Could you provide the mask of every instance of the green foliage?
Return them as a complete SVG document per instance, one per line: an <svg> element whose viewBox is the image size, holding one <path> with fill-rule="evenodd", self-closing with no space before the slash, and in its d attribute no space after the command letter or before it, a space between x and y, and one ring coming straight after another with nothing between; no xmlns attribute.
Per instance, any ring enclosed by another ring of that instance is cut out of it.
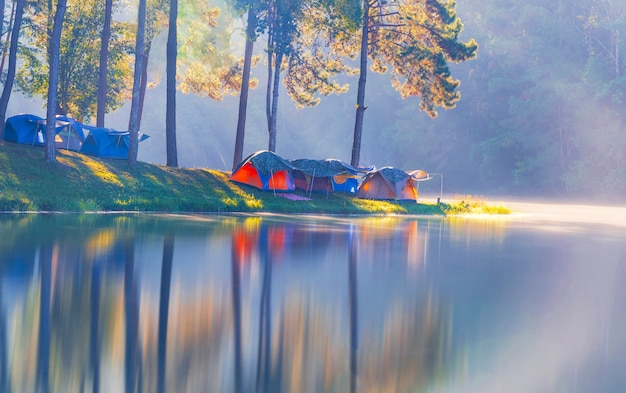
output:
<svg viewBox="0 0 626 393"><path fill-rule="evenodd" d="M345 15L340 13L344 11L332 7L317 4L308 7L298 24L298 34L294 44L295 50L290 57L284 83L288 93L299 108L317 105L320 101L319 95L327 96L331 94L344 93L348 91L348 84L342 84L332 78L345 74L353 74L358 71L346 64L342 55L337 51L331 49L328 45L342 35L355 33L353 15Z"/></svg>
<svg viewBox="0 0 626 393"><path fill-rule="evenodd" d="M369 54L373 61L372 70L379 72L390 71L393 85L400 93L403 98L414 96L421 98L420 109L433 117L437 115L436 107L453 108L461 96L457 90L460 83L451 76L448 63L458 63L475 58L478 46L473 38L467 42L460 41L459 36L463 28L461 21L456 15L454 2L437 0L412 0L399 3L394 2L388 3L378 2L370 8L370 41Z"/></svg>
<svg viewBox="0 0 626 393"><path fill-rule="evenodd" d="M61 113L67 113L81 121L87 121L95 115L97 96L97 86L99 63L100 36L104 17L104 2L93 0L69 0L67 7L60 44L61 50L59 73L58 105ZM48 10L47 1L40 0L30 3L30 11L28 15L28 22L23 29L24 35L22 42L23 49L20 53L22 63L16 80L21 91L32 97L45 97L48 89L48 40L51 14L55 10ZM106 108L108 112L118 109L129 95L130 87L129 79L132 71L132 55L134 46L132 42L132 28L128 23L112 22L109 55L107 99Z"/></svg>
<svg viewBox="0 0 626 393"><path fill-rule="evenodd" d="M228 14L223 12L217 7L210 7L206 2L190 0L180 3L178 20L179 50L177 62L178 77L180 81L179 88L183 93L193 93L200 96L207 96L220 101L225 95L236 95L241 85L241 71L244 65L231 52L230 42L233 22Z"/></svg>

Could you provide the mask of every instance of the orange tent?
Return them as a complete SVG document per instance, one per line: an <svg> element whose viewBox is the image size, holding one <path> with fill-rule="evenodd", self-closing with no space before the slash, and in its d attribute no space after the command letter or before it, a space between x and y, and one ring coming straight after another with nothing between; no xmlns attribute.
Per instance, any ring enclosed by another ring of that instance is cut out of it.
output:
<svg viewBox="0 0 626 393"><path fill-rule="evenodd" d="M390 167L386 167L370 172L365 176L357 192L357 197L366 199L389 200L417 200L417 192L410 176L405 172L399 169Z"/></svg>
<svg viewBox="0 0 626 393"><path fill-rule="evenodd" d="M261 190L270 191L294 191L294 182L292 174L293 167L288 161L269 151L259 151L249 156L240 163L231 174L230 181L253 186Z"/></svg>

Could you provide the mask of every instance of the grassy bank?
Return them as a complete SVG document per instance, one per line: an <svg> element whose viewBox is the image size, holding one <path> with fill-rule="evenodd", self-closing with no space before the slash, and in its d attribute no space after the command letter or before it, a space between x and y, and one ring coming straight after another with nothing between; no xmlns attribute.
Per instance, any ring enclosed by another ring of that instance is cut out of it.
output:
<svg viewBox="0 0 626 393"><path fill-rule="evenodd" d="M449 213L463 213L465 202L449 204L372 201L336 194L312 194L310 200L289 200L278 194L259 191L252 187L239 186L228 181L228 173L207 169L173 168L139 162L131 169L124 160L98 159L67 151L57 151L57 162L51 164L44 162L44 148L0 142L0 211L49 211L72 212L111 211L187 212L207 213L218 212L263 212L286 213L353 214L397 214L442 215Z"/></svg>

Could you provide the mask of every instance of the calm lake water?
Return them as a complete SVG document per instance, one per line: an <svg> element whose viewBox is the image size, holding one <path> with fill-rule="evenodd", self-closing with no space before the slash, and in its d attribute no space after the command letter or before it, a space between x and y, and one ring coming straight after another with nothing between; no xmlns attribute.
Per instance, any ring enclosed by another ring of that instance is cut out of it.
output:
<svg viewBox="0 0 626 393"><path fill-rule="evenodd" d="M626 387L626 209L520 206L531 213L497 218L338 217L121 215L117 214L70 215L44 214L0 215L0 392L293 392L475 392L486 393L623 392Z"/></svg>

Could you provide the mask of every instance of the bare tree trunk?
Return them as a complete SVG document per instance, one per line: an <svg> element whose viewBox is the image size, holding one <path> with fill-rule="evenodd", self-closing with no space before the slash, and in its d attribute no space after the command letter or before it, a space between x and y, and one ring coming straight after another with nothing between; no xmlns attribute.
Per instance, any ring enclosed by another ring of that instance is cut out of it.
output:
<svg viewBox="0 0 626 393"><path fill-rule="evenodd" d="M45 162L56 162L55 136L56 120L57 98L59 75L60 41L61 38L62 26L66 8L66 0L58 0L53 24L52 35L50 36L49 47L50 60L49 81L47 103L46 140L46 147Z"/></svg>
<svg viewBox="0 0 626 393"><path fill-rule="evenodd" d="M16 64L18 45L19 33L21 26L24 9L26 2L25 0L17 0L16 4L14 21L11 36L11 41L9 51L9 65L3 91L0 97L0 141L4 141L4 133L6 113L14 80L16 69Z"/></svg>
<svg viewBox="0 0 626 393"><path fill-rule="evenodd" d="M232 170L241 162L243 154L243 148L245 133L245 128L247 109L247 105L249 86L251 63L256 32L257 20L256 12L252 8L248 10L246 33L246 42L244 58L244 65L242 75L242 82L240 96L237 128Z"/></svg>
<svg viewBox="0 0 626 393"><path fill-rule="evenodd" d="M274 59L273 52L269 52L268 55L268 69L267 67L268 72L266 92L266 116L268 131L270 134L271 126L271 98L273 74L273 61Z"/></svg>
<svg viewBox="0 0 626 393"><path fill-rule="evenodd" d="M277 120L278 103L279 93L280 72L280 68L282 61L283 56L282 52L278 52L276 56L274 67L274 76L272 89L271 110L269 125L269 139L268 150L272 152L276 151Z"/></svg>
<svg viewBox="0 0 626 393"><path fill-rule="evenodd" d="M140 89L140 97L139 102L138 117L139 125L141 125L143 110L145 99L145 94L147 89L148 77L148 64L151 47L151 40L145 43L143 60L142 65L142 69Z"/></svg>
<svg viewBox="0 0 626 393"><path fill-rule="evenodd" d="M177 47L177 26L178 0L170 0L169 27L167 44L166 88L167 92L166 107L166 144L167 166L174 167L178 167L177 156L176 131L176 69Z"/></svg>
<svg viewBox="0 0 626 393"><path fill-rule="evenodd" d="M101 43L99 68L97 102L97 116L96 123L97 127L104 127L104 123L106 110L107 92L107 80L108 58L108 49L111 31L112 0L105 0L105 13L103 31L101 37Z"/></svg>
<svg viewBox="0 0 626 393"><path fill-rule="evenodd" d="M0 13L1 11L0 18L0 34L4 24L4 17L5 3L6 5L5 0L0 0ZM0 68L0 74L2 70ZM0 36L1 38L1 33Z"/></svg>
<svg viewBox="0 0 626 393"><path fill-rule="evenodd" d="M361 44L360 61L360 72L358 84L356 112L351 162L351 165L358 166L360 158L362 133L363 121L365 109L365 90L367 74L368 50L369 11L369 0L363 0L363 7L364 18L363 22Z"/></svg>
<svg viewBox="0 0 626 393"><path fill-rule="evenodd" d="M139 0L138 25L136 40L136 47L134 73L131 107L129 124L130 138L128 157L128 165L133 166L136 164L138 151L139 115L139 92L140 88L143 59L145 30L146 12L146 0Z"/></svg>
<svg viewBox="0 0 626 393"><path fill-rule="evenodd" d="M6 59L9 46L10 45L11 33L13 26L14 19L17 2L13 2L12 8L9 20L8 28L9 30L7 34L6 40L5 49L2 54L2 58L0 62L0 75L4 70L4 66ZM4 6L2 9L4 10ZM4 18L4 13L3 16Z"/></svg>

